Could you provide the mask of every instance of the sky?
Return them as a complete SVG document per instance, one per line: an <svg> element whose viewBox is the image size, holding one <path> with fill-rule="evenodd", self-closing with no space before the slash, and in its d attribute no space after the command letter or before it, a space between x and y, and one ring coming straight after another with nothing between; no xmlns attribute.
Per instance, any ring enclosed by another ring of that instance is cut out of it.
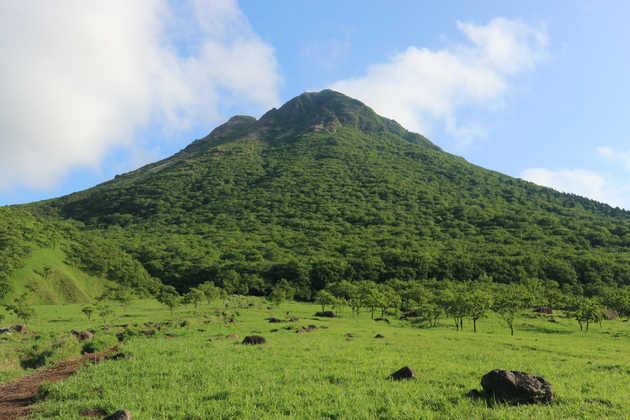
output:
<svg viewBox="0 0 630 420"><path fill-rule="evenodd" d="M44 200L86 189L141 166L170 156L237 114L257 117L302 93L331 88L364 102L379 114L395 120L411 131L419 132L446 151L485 168L630 210L630 2L623 0L434 1L415 0L110 0L101 3L78 0L0 1L0 206Z"/></svg>

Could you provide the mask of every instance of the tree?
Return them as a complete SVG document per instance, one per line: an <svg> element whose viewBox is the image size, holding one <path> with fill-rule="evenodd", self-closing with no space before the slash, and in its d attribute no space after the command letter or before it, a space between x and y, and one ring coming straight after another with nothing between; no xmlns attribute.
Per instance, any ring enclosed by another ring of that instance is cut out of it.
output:
<svg viewBox="0 0 630 420"><path fill-rule="evenodd" d="M486 312L492 307L493 301L493 296L486 290L482 289L479 284L475 289L469 292L466 297L467 305L467 314L473 321L473 331L477 333L477 320L485 316Z"/></svg>
<svg viewBox="0 0 630 420"><path fill-rule="evenodd" d="M43 266L44 279L47 279L51 273L52 271L52 266L48 265L44 265L46 266Z"/></svg>
<svg viewBox="0 0 630 420"><path fill-rule="evenodd" d="M321 305L322 309L322 311L325 311L325 306L328 305L334 305L335 303L336 298L335 297L332 293L327 290L319 290L315 296L315 301Z"/></svg>
<svg viewBox="0 0 630 420"><path fill-rule="evenodd" d="M122 287L118 287L113 293L113 300L121 304L123 308L123 312L126 313L127 309L136 299L136 298L133 292L130 288Z"/></svg>
<svg viewBox="0 0 630 420"><path fill-rule="evenodd" d="M27 301L28 297L28 293L24 293L19 297L15 298L12 304L6 305L6 309L11 312L17 316L17 320L23 320L25 324L31 319L35 317L37 313L31 304Z"/></svg>
<svg viewBox="0 0 630 420"><path fill-rule="evenodd" d="M106 323L108 318L114 314L114 312L109 303L101 302L100 302L95 306L95 310L98 316L102 318L104 323Z"/></svg>
<svg viewBox="0 0 630 420"><path fill-rule="evenodd" d="M494 301L492 309L500 315L510 329L511 335L514 335L514 320L517 312L524 306L527 299L527 290L523 286L516 284L496 284L494 288Z"/></svg>
<svg viewBox="0 0 630 420"><path fill-rule="evenodd" d="M199 303L205 298L205 295L203 291L197 288L192 288L186 295L188 296L188 300L193 304L195 308L197 308Z"/></svg>
<svg viewBox="0 0 630 420"><path fill-rule="evenodd" d="M583 326L585 326L585 331L588 331L590 322L598 322L602 321L604 317L603 308L596 299L582 296L575 296L570 302L568 308L567 315L572 318L576 319L580 327L581 332L583 330Z"/></svg>
<svg viewBox="0 0 630 420"><path fill-rule="evenodd" d="M171 314L173 314L173 309L178 307L182 305L182 297L178 294L166 293L161 296L158 300L165 305L170 309Z"/></svg>
<svg viewBox="0 0 630 420"><path fill-rule="evenodd" d="M89 322L95 310L96 309L92 306L84 306L81 311L85 314L88 319Z"/></svg>

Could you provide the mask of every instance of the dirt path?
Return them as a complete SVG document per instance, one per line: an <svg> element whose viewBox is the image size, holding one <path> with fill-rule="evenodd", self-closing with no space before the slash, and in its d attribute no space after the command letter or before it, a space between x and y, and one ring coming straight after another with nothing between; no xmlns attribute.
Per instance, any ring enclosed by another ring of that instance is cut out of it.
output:
<svg viewBox="0 0 630 420"><path fill-rule="evenodd" d="M0 419L7 420L19 419L27 416L31 412L30 405L34 403L40 384L45 381L55 383L66 379L73 375L81 366L86 361L93 363L97 363L103 360L107 356L113 353L116 349L112 348L98 353L88 354L78 358L66 360L56 363L52 367L38 371L29 375L18 378L0 386Z"/></svg>

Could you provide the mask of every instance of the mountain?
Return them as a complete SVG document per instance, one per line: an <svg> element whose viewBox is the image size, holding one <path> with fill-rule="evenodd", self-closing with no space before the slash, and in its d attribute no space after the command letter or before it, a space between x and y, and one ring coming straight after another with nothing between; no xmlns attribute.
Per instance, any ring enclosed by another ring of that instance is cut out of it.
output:
<svg viewBox="0 0 630 420"><path fill-rule="evenodd" d="M460 157L446 153L422 135L407 131L396 122L377 115L371 108L338 92L327 90L316 93L304 93L259 118L236 116L171 157L120 176L96 187L60 198L27 205L28 210L41 217L72 220L82 223L84 229L116 243L141 263L150 275L183 291L208 279L234 293L264 293L283 278L298 288L298 297L308 298L312 292L340 279L366 279L380 282L396 279L403 281L428 278L466 280L490 277L504 283L538 279L564 287L588 290L607 284L630 284L630 213L575 195L562 193L473 165Z"/></svg>

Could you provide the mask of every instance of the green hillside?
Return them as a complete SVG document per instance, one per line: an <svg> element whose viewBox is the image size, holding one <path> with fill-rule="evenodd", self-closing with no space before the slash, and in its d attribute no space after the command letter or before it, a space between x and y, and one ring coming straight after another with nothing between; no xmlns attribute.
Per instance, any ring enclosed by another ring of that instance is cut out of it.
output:
<svg viewBox="0 0 630 420"><path fill-rule="evenodd" d="M26 294L29 302L33 304L52 303L57 304L90 302L110 288L124 286L135 287L141 292L150 289L149 283L155 283L141 266L113 242L100 238L89 232L81 232L74 224L61 221L53 222L36 218L26 211L3 207L0 211L0 304L12 302L16 297Z"/></svg>
<svg viewBox="0 0 630 420"><path fill-rule="evenodd" d="M380 117L360 102L333 91L303 94L260 118L237 116L170 158L117 177L109 182L68 196L26 206L36 215L77 221L104 240L113 241L143 264L150 275L182 290L209 280L231 292L263 294L284 278L298 290L298 298L310 299L313 292L339 280L408 281L429 279L465 281L491 277L495 282L508 283L539 279L577 293L592 294L607 285L630 285L630 213L578 196L561 193L470 164L462 158L448 154L420 135L411 133L393 121Z"/></svg>

